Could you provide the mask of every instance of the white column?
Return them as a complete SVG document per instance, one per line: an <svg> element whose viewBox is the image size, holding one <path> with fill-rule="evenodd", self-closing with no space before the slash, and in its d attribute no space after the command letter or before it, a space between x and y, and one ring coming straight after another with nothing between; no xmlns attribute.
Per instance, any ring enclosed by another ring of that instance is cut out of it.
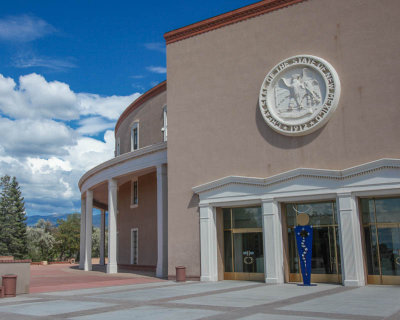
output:
<svg viewBox="0 0 400 320"><path fill-rule="evenodd" d="M80 230L80 256L79 269L84 269L85 253L85 240L86 234L85 236L86 228L86 217L85 213L86 209L86 198L81 197L81 202L81 221Z"/></svg>
<svg viewBox="0 0 400 320"><path fill-rule="evenodd" d="M348 286L364 286L365 284L364 266L363 262L362 245L360 226L360 222L357 207L357 203L356 198L349 193L342 193L337 195L339 230L342 272L343 285Z"/></svg>
<svg viewBox="0 0 400 320"><path fill-rule="evenodd" d="M101 216L100 235L100 265L105 265L105 255L104 257L105 249L105 211L103 208L101 211Z"/></svg>
<svg viewBox="0 0 400 320"><path fill-rule="evenodd" d="M283 252L282 228L280 211L278 202L271 199L267 199L262 201L262 223L263 231L264 253L265 282L271 284L279 284L284 282Z"/></svg>
<svg viewBox="0 0 400 320"><path fill-rule="evenodd" d="M108 229L108 256L107 273L117 273L118 269L117 264L117 222L116 218L117 214L117 183L115 179L110 179L108 182L108 216L109 220Z"/></svg>
<svg viewBox="0 0 400 320"><path fill-rule="evenodd" d="M168 238L167 203L167 169L166 165L158 165L157 168L157 240L158 244L157 248L158 252L156 272L156 276L162 278L167 277L168 273Z"/></svg>
<svg viewBox="0 0 400 320"><path fill-rule="evenodd" d="M218 281L218 275L217 252L217 241L216 218L216 209L208 205L204 205L200 204L200 238L201 260L201 274L200 281Z"/></svg>
<svg viewBox="0 0 400 320"><path fill-rule="evenodd" d="M85 212L86 218L86 227L85 225L86 232L85 249L84 270L88 271L92 270L92 261L91 263L92 255L91 253L92 249L92 223L93 201L93 191L89 190L87 191L86 192L86 208Z"/></svg>

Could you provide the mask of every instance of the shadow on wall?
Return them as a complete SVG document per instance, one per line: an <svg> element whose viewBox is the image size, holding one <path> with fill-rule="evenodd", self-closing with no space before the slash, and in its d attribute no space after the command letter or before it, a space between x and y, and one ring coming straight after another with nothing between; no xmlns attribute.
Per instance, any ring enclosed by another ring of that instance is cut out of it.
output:
<svg viewBox="0 0 400 320"><path fill-rule="evenodd" d="M199 204L199 196L196 194L194 192L188 204L188 207L186 208L198 208Z"/></svg>
<svg viewBox="0 0 400 320"><path fill-rule="evenodd" d="M304 136L292 137L283 135L273 130L265 121L262 115L259 107L259 103L257 101L256 105L255 114L257 128L262 137L270 144L278 148L283 149L296 149L304 146L310 143L317 138L325 127L320 128L314 132Z"/></svg>

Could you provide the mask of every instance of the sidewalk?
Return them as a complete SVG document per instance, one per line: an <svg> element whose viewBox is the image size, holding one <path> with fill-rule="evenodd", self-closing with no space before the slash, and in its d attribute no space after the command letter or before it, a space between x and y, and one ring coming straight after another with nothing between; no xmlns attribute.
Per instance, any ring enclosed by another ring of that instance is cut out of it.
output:
<svg viewBox="0 0 400 320"><path fill-rule="evenodd" d="M150 320L167 320L208 319L212 320L233 319L258 320L311 320L334 319L354 319L361 320L400 319L400 288L395 286L369 286L357 288L350 288L336 285L320 284L310 287L297 286L296 284L266 285L262 283L233 281L176 283L172 281L157 282L131 285L21 295L15 298L0 299L0 319L15 320L49 320L60 319L83 320L104 320L108 319L129 320L133 319Z"/></svg>

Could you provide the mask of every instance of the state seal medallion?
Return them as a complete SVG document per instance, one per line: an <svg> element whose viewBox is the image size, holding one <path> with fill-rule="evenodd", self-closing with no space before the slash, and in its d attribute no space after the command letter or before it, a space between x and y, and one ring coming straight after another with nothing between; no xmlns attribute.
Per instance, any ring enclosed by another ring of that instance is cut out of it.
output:
<svg viewBox="0 0 400 320"><path fill-rule="evenodd" d="M340 93L340 83L339 78L334 68L326 61L318 57L307 55L299 55L287 59L281 62L270 71L265 78L262 84L259 97L259 107L265 121L272 129L284 135L291 136L299 136L308 134L318 129L324 125L332 115L338 104Z"/></svg>

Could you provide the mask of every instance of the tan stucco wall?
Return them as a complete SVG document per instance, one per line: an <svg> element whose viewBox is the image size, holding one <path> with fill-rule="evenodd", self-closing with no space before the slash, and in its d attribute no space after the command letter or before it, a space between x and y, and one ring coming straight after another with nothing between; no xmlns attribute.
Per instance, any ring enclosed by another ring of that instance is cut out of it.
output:
<svg viewBox="0 0 400 320"><path fill-rule="evenodd" d="M174 274L175 265L187 265L187 274L200 276L199 223L197 198L193 196L192 187L229 175L265 177L300 167L335 169L342 169L382 158L400 158L400 118L398 94L400 63L398 56L400 45L398 40L400 0L311 0L174 43L167 46L168 90L168 112L169 130L168 134L169 246L169 274ZM329 61L339 74L342 90L338 108L325 126L314 133L301 137L287 137L274 132L263 120L258 107L258 97L261 84L268 71L283 59L300 54L311 54Z"/></svg>
<svg viewBox="0 0 400 320"><path fill-rule="evenodd" d="M157 262L157 195L156 174L155 172L138 177L138 193L139 205L135 208L130 208L131 196L131 183L129 182L120 186L118 192L118 207L117 226L119 241L118 264L130 264L131 254L131 228L138 228L138 242L139 246L138 259L138 265L155 266Z"/></svg>
<svg viewBox="0 0 400 320"><path fill-rule="evenodd" d="M116 142L119 137L120 139L120 154L126 153L131 151L131 129L135 121L139 121L139 147L142 148L154 144L159 143L163 141L163 133L161 130L163 126L163 108L166 104L166 91L165 91L145 102L127 116L120 125L116 133Z"/></svg>

